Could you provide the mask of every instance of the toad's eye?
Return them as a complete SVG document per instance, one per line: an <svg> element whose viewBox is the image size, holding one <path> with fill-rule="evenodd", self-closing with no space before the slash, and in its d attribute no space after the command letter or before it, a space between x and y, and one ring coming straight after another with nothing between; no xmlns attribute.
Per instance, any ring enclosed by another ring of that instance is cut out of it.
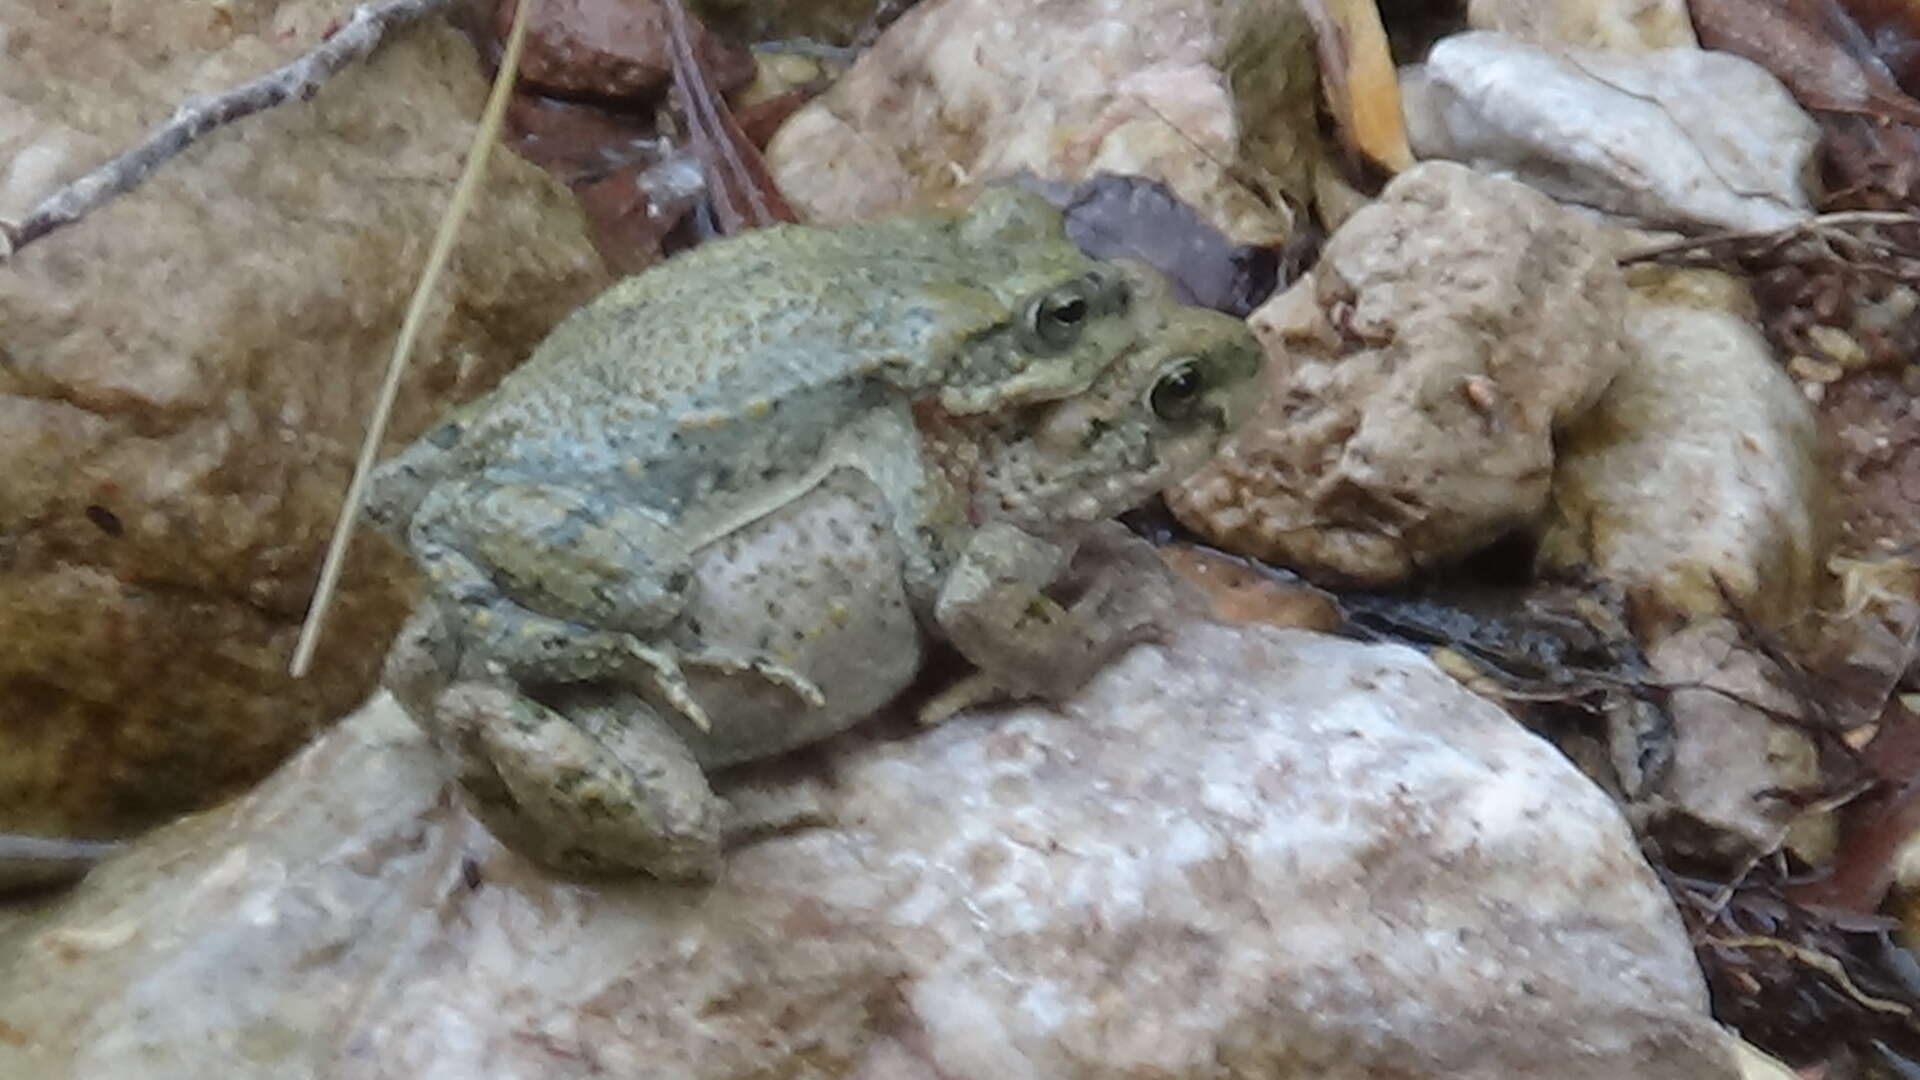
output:
<svg viewBox="0 0 1920 1080"><path fill-rule="evenodd" d="M1089 316L1091 309L1084 284L1077 282L1048 293L1036 299L1030 307L1028 315L1028 327L1034 339L1041 345L1055 349L1066 349L1076 341Z"/></svg>
<svg viewBox="0 0 1920 1080"><path fill-rule="evenodd" d="M1206 382L1203 372L1197 360L1185 359L1176 362L1157 379L1149 394L1149 404L1154 414L1164 420L1175 422L1190 419L1198 408Z"/></svg>
<svg viewBox="0 0 1920 1080"><path fill-rule="evenodd" d="M1057 287L1035 298L1026 309L1024 330L1027 346L1035 351L1046 352L1065 351L1076 343L1088 325L1098 318L1124 312L1130 301L1129 285L1121 275L1104 269L1096 269L1080 278Z"/></svg>

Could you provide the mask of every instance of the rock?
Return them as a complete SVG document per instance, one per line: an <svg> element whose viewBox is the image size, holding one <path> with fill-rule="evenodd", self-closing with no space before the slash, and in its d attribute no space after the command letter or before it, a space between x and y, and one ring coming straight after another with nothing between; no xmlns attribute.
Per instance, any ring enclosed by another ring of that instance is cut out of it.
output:
<svg viewBox="0 0 1920 1080"><path fill-rule="evenodd" d="M1802 810L1780 792L1819 792L1823 782L1818 749L1804 730L1786 719L1803 717L1801 706L1783 689L1784 679L1776 663L1747 640L1732 619L1716 618L1700 620L1660 640L1647 653L1653 680L1674 688L1667 701L1674 724L1674 754L1671 768L1655 793L1638 811L1670 855L1729 867L1779 848L1794 827L1794 851L1812 865L1828 865L1834 845L1835 825L1831 810Z"/></svg>
<svg viewBox="0 0 1920 1080"><path fill-rule="evenodd" d="M1639 268L1625 318L1634 356L1595 408L1566 430L1553 486L1553 507L1542 531L1540 559L1549 569L1593 571L1622 585L1630 598L1641 638L1649 643L1687 622L1727 613L1723 593L1764 628L1778 632L1796 627L1815 605L1826 544L1818 432L1810 409L1790 378L1777 366L1757 326L1743 284L1717 271Z"/></svg>
<svg viewBox="0 0 1920 1080"><path fill-rule="evenodd" d="M219 131L86 220L21 251L0 276L0 703L0 830L82 838L114 836L229 795L259 777L315 731L365 696L405 604L403 560L362 540L312 678L293 683L284 669L405 303L465 153L486 87L472 48L455 30L433 21L403 31L369 63L344 70L309 102L288 104ZM348 16L351 0L97 7L88 15L30 0L0 0L9 53L0 68L0 217L18 217L36 198L136 141L186 96L225 89L291 59ZM404 388L392 438L411 438L441 409L489 384L603 279L570 198L535 168L497 154Z"/></svg>
<svg viewBox="0 0 1920 1080"><path fill-rule="evenodd" d="M1547 47L1569 46L1639 52L1667 48L1698 48L1687 0L1468 0L1468 24L1476 30L1500 31L1526 43Z"/></svg>
<svg viewBox="0 0 1920 1080"><path fill-rule="evenodd" d="M1808 340L1829 359L1844 371L1864 369L1869 366L1872 361L1865 348L1847 332L1836 327L1815 324L1807 329Z"/></svg>
<svg viewBox="0 0 1920 1080"><path fill-rule="evenodd" d="M60 900L0 914L1 1075L203 1077L599 1076L1016 1077L1308 1078L1534 1076L1711 1080L1736 1076L1680 922L1613 806L1555 751L1406 651L1297 632L1188 625L1163 648L1136 649L1066 707L987 710L904 736L879 724L735 783L769 798L811 784L833 825L767 837L737 850L710 891L644 881L592 887L546 879L457 814L424 741L384 698L333 730L250 796L151 836Z"/></svg>
<svg viewBox="0 0 1920 1080"><path fill-rule="evenodd" d="M1840 883L1850 887L1851 895L1867 896L1883 911L1900 920L1894 936L1896 942L1910 951L1920 947L1920 830L1914 829L1910 815L1911 795L1901 792L1886 799L1887 805L1875 807L1876 817L1889 823L1888 836L1872 850L1879 858L1869 875L1849 875L1855 877L1866 876L1868 880L1863 885L1851 880ZM1889 712L1896 722L1911 724L1920 714L1920 695L1910 693L1890 704Z"/></svg>
<svg viewBox="0 0 1920 1080"><path fill-rule="evenodd" d="M1687 48L1630 53L1587 49L1549 49L1495 33L1473 31L1438 42L1423 65L1408 72L1402 87L1410 140L1417 156L1460 160L1486 171L1509 174L1557 198L1625 216L1646 224L1687 228L1772 229L1800 220L1813 212L1808 188L1821 131L1766 69L1736 56ZM1729 100L1742 103L1737 111L1723 107Z"/></svg>
<svg viewBox="0 0 1920 1080"><path fill-rule="evenodd" d="M1738 1063L1742 1080L1799 1080L1804 1074L1792 1069L1777 1059L1741 1039L1729 1037Z"/></svg>
<svg viewBox="0 0 1920 1080"><path fill-rule="evenodd" d="M1570 426L1562 439L1551 510L1544 523L1538 558L1547 570L1601 575L1624 589L1656 683L1719 689L1677 689L1668 700L1676 737L1673 768L1643 814L1666 848L1729 863L1777 848L1793 825L1795 850L1817 862L1833 841L1830 813L1806 815L1771 792L1817 790L1822 782L1817 750L1804 731L1787 720L1802 715L1775 661L1734 625L1733 617L1755 624L1773 641L1793 641L1814 630L1827 541L1818 429L1807 403L1770 354L1743 282L1717 271L1637 267L1626 320L1633 358L1593 410Z"/></svg>
<svg viewBox="0 0 1920 1080"><path fill-rule="evenodd" d="M1787 362L1787 371L1797 379L1809 384L1818 384L1823 390L1825 385L1838 381L1846 372L1844 367L1836 361L1797 354Z"/></svg>
<svg viewBox="0 0 1920 1080"><path fill-rule="evenodd" d="M1357 213L1330 239L1317 267L1249 320L1268 348L1270 387L1262 410L1209 468L1168 494L1168 504L1186 525L1220 545L1333 581L1382 585L1467 553L1531 520L1547 504L1555 430L1593 403L1623 361L1624 282L1596 228L1526 187L1445 163L1426 163L1393 180L1374 205Z"/></svg>
<svg viewBox="0 0 1920 1080"><path fill-rule="evenodd" d="M949 196L1022 171L1070 184L1104 172L1157 179L1236 242L1278 247L1294 228L1285 202L1306 203L1319 144L1314 116L1317 79L1308 24L1293 0L1103 0L1096 4L1061 4L1038 0L948 0L920 5L892 25L834 88L789 119L768 148L768 164L791 203L815 221L864 218L919 200Z"/></svg>
<svg viewBox="0 0 1920 1080"><path fill-rule="evenodd" d="M545 93L615 102L655 103L671 81L672 70L664 7L660 0L541 0L530 25L519 77L524 86ZM719 90L728 90L751 81L755 73L754 59L746 50L715 39L690 15L690 35L695 50ZM495 12L495 34L504 40L518 8L517 0L502 0Z"/></svg>

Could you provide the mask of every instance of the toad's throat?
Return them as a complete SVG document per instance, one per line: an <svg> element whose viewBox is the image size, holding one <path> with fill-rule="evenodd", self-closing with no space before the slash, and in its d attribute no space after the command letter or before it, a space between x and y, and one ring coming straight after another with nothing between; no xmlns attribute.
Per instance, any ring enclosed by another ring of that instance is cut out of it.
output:
<svg viewBox="0 0 1920 1080"><path fill-rule="evenodd" d="M965 505L968 524L977 526L985 519L984 507L979 505L977 487L982 454L977 432L980 419L957 416L944 408L934 396L914 400L911 410L914 424L919 434L924 465L930 473L939 476Z"/></svg>

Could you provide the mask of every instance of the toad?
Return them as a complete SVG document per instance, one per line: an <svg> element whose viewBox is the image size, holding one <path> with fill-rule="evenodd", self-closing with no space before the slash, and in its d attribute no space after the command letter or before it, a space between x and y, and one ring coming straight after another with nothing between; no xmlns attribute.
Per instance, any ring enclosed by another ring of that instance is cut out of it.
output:
<svg viewBox="0 0 1920 1080"><path fill-rule="evenodd" d="M426 571L429 594L388 657L387 684L450 758L476 812L506 844L563 872L701 879L717 874L728 809L706 771L779 754L837 733L886 706L913 682L933 638L949 642L978 672L935 702L934 714L989 697L1060 699L1150 630L1152 615L1122 601L1138 583L1082 573L1076 554L1109 518L1198 468L1251 407L1262 353L1240 319L1177 303L1148 269L1088 258L1066 239L1058 214L1036 195L994 188L963 213L931 213L831 227L776 226L705 246L619 283L559 325L521 368L379 469L367 511Z"/></svg>

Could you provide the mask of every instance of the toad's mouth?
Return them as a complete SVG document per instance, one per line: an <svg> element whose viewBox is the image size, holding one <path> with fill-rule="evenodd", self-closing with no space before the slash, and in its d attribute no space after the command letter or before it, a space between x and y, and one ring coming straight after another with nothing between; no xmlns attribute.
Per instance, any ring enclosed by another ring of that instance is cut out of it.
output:
<svg viewBox="0 0 1920 1080"><path fill-rule="evenodd" d="M1156 463L1151 440L1129 447L1125 435L1095 421L1081 424L1072 401L1049 401L987 415L955 415L932 400L920 399L911 407L925 472L944 484L970 527L998 520L1041 531L1090 522L1117 513L1162 485L1171 474L1165 463ZM1113 461L1116 475L1104 480L1088 475L1083 463L1070 454L1034 452L1039 434L1059 425L1064 408L1069 428L1084 435L1083 448L1091 455Z"/></svg>
<svg viewBox="0 0 1920 1080"><path fill-rule="evenodd" d="M1093 356L1084 351L1048 356L1023 357L1023 367L1015 372L996 372L976 385L948 382L929 395L940 409L956 418L983 419L1030 407L1040 407L1087 393L1106 372L1126 363L1130 355L1142 346L1137 340L1118 349Z"/></svg>
<svg viewBox="0 0 1920 1080"><path fill-rule="evenodd" d="M974 491L973 466L966 464L958 446L973 445L975 465L979 460L978 448L999 437L1018 442L1021 433L1039 430L1053 410L1065 402L1094 393L1098 384L1112 373L1136 368L1136 358L1149 344L1136 339L1091 362L1086 355L1068 355L1034 360L1020 375L999 378L990 385L971 388L949 385L927 391L911 400L911 415L935 464L942 466L957 492Z"/></svg>

